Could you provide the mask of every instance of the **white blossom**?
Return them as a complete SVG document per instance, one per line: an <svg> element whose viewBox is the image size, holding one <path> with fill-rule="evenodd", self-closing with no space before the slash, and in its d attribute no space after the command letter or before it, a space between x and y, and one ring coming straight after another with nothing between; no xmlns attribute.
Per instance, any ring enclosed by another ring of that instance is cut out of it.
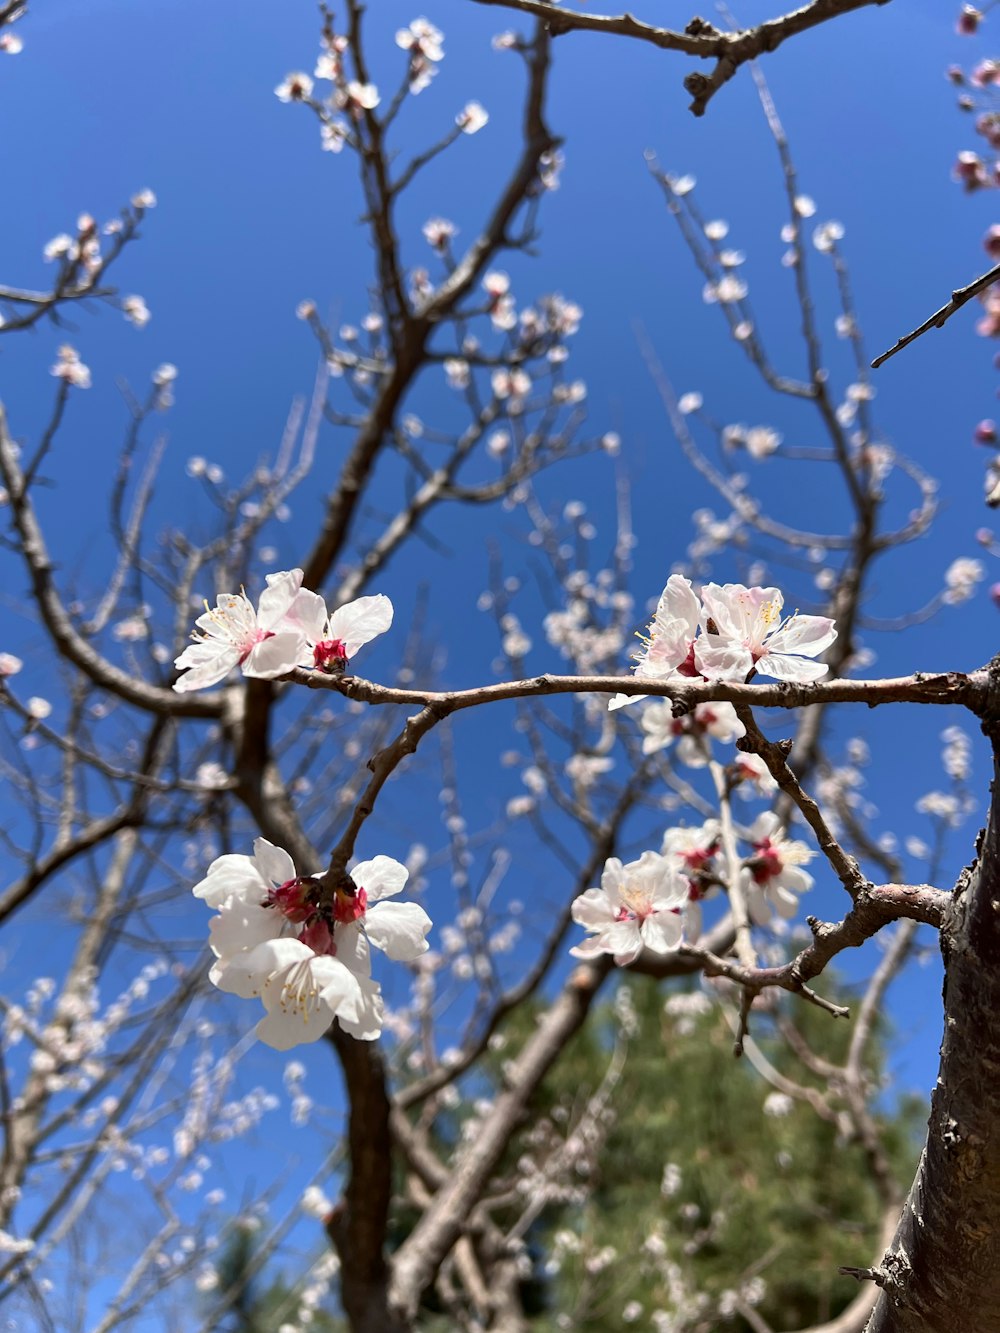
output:
<svg viewBox="0 0 1000 1333"><path fill-rule="evenodd" d="M689 897L688 883L668 858L647 850L638 861L624 864L617 858L610 858L605 865L600 888L589 889L574 901L572 909L573 920L589 932L589 938L569 951L575 956L586 959L610 952L620 966L634 961L645 947L660 955L676 949L681 942L683 931L683 912Z"/></svg>
<svg viewBox="0 0 1000 1333"><path fill-rule="evenodd" d="M695 662L699 671L709 679L745 681L752 670L780 680L801 683L815 681L827 673L827 665L809 660L826 649L837 637L833 621L825 617L798 614L782 619L783 596L777 588L748 588L741 584L713 585L704 586L702 593L706 631L695 644Z"/></svg>
<svg viewBox="0 0 1000 1333"><path fill-rule="evenodd" d="M248 677L273 678L287 673L298 663L305 650L304 633L293 620L291 628L286 628L286 621L300 596L316 596L301 589L302 570L293 570L266 576L267 588L262 594L256 612L245 594L219 594L215 609L208 608L196 621L198 629L195 639L175 660L174 665L182 674L174 684L174 691L183 692L206 688L221 682L237 664Z"/></svg>
<svg viewBox="0 0 1000 1333"><path fill-rule="evenodd" d="M291 72L273 91L279 100L285 103L307 99L311 96L313 89L313 79L303 71Z"/></svg>
<svg viewBox="0 0 1000 1333"><path fill-rule="evenodd" d="M486 111L478 101L470 101L456 117L456 125L465 133L470 135L476 133L488 123L489 117Z"/></svg>

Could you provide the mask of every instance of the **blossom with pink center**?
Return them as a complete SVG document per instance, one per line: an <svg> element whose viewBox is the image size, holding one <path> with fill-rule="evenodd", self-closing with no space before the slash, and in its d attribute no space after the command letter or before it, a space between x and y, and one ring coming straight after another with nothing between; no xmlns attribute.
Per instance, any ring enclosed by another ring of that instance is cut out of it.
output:
<svg viewBox="0 0 1000 1333"><path fill-rule="evenodd" d="M609 858L605 865L600 888L589 889L572 904L572 919L588 931L590 937L570 950L574 956L589 959L603 953L611 953L619 966L634 962L645 947L660 955L678 948L682 940L684 921L683 914L689 899L689 883L669 858L647 850L637 861L624 864L617 858Z"/></svg>
<svg viewBox="0 0 1000 1333"><path fill-rule="evenodd" d="M473 100L466 105L456 118L456 124L462 132L470 135L476 133L488 123L489 115L480 103Z"/></svg>
<svg viewBox="0 0 1000 1333"><path fill-rule="evenodd" d="M367 972L369 945L382 950L393 961L411 962L429 949L426 937L432 923L425 910L413 902L399 903L384 901L399 895L409 877L406 867L389 857L381 855L355 866L350 873L355 888L338 890L333 910L336 922L335 934L339 953L350 967L357 965Z"/></svg>
<svg viewBox="0 0 1000 1333"><path fill-rule="evenodd" d="M286 626L300 630L303 646L298 664L331 673L343 671L352 657L366 644L390 628L393 617L393 608L390 599L382 594L363 597L346 604L329 613L322 597L304 589L284 621Z"/></svg>
<svg viewBox="0 0 1000 1333"><path fill-rule="evenodd" d="M746 839L754 849L745 860L742 875L751 921L762 926L770 921L773 911L786 918L793 916L798 908L798 896L812 888L813 878L799 867L813 859L816 851L803 841L788 839L777 815L771 810L759 815L747 832Z"/></svg>
<svg viewBox="0 0 1000 1333"><path fill-rule="evenodd" d="M231 854L217 858L193 892L217 912L210 924L210 945L216 957L209 979L223 991L247 998L260 998L267 1013L255 1029L261 1040L280 1050L321 1037L335 1018L347 1033L368 1041L380 1036L383 1012L378 985L370 979L370 944L397 961L412 961L426 950L430 918L417 904L380 902L399 893L407 880L406 868L383 855L355 866L352 879L326 899L319 878L297 874L290 854L262 838L255 840L253 857Z"/></svg>
<svg viewBox="0 0 1000 1333"><path fill-rule="evenodd" d="M266 576L267 587L262 594L256 612L245 594L220 594L214 609L206 607L206 612L195 621L199 631L194 640L175 660L174 666L183 673L173 685L174 691L187 692L219 684L238 664L246 677L275 678L293 669L298 663L304 648L304 638L296 619L297 598L313 595L301 589L302 570L293 570Z"/></svg>
<svg viewBox="0 0 1000 1333"><path fill-rule="evenodd" d="M428 220L422 228L423 234L428 243L435 249L439 251L444 251L451 239L456 233L458 229L450 220L439 217L435 217Z"/></svg>
<svg viewBox="0 0 1000 1333"><path fill-rule="evenodd" d="M690 877L700 876L708 870L719 849L720 825L718 820L710 819L700 826L670 828L665 833L661 850L662 855L673 860L677 867Z"/></svg>
<svg viewBox="0 0 1000 1333"><path fill-rule="evenodd" d="M376 85L357 81L351 81L346 84L346 89L338 92L336 100L339 106L346 108L355 118L360 118L362 112L374 110L379 104L380 96Z"/></svg>
<svg viewBox="0 0 1000 1333"><path fill-rule="evenodd" d="M281 102L288 103L294 101L303 101L311 96L313 89L313 81L308 74L300 71L291 73L275 88L275 94Z"/></svg>
<svg viewBox="0 0 1000 1333"><path fill-rule="evenodd" d="M65 344L58 348L56 363L49 369L52 375L63 380L68 384L78 388L91 388L91 371L81 360L78 352L71 345Z"/></svg>
<svg viewBox="0 0 1000 1333"><path fill-rule="evenodd" d="M989 184L989 180L984 163L978 154L968 149L959 153L952 174L954 179L964 187L967 192L972 192L985 187Z"/></svg>
<svg viewBox="0 0 1000 1333"><path fill-rule="evenodd" d="M708 737L724 743L730 743L743 735L745 730L732 705L724 702L712 702L700 703L689 713L681 717L673 717L671 702L664 700L647 703L640 720L644 735L642 747L644 754L652 754L678 741L676 754L679 760L691 767L705 767L711 755Z"/></svg>
<svg viewBox="0 0 1000 1333"><path fill-rule="evenodd" d="M783 596L777 588L748 588L740 584L717 585L711 582L702 589L703 632L695 647L694 659L700 673L710 679L745 681L752 671L784 681L805 683L817 680L827 673L828 665L810 660L825 650L838 637L833 621L826 617L795 614L782 620Z"/></svg>
<svg viewBox="0 0 1000 1333"><path fill-rule="evenodd" d="M777 783L761 757L748 752L737 752L733 766L737 781L751 783L756 789L756 795L766 795L777 790Z"/></svg>
<svg viewBox="0 0 1000 1333"><path fill-rule="evenodd" d="M411 52L417 52L429 61L440 62L443 58L443 33L425 18L419 18L412 21L408 27L397 31L395 36L396 46Z"/></svg>
<svg viewBox="0 0 1000 1333"><path fill-rule="evenodd" d="M702 612L702 608L689 580L674 573L668 580L660 599L646 636L641 636L644 645L635 655L636 665L633 670L637 679L665 680L679 675L691 677L699 674L694 664L694 645ZM609 703L609 709L613 710L649 696L616 694Z"/></svg>

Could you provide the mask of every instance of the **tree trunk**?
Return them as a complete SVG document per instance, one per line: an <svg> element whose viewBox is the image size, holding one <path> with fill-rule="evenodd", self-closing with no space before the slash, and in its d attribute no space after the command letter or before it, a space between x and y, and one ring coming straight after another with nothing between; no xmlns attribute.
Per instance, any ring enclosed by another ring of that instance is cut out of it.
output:
<svg viewBox="0 0 1000 1333"><path fill-rule="evenodd" d="M994 776L988 826L978 841L976 862L960 877L940 935L945 965L944 1030L939 1073L933 1095L926 1140L919 1166L891 1245L873 1276L881 1289L867 1333L996 1333L1000 1328L1000 793L997 747L1000 722L989 716L983 726L994 746ZM997 663L991 664L992 683L997 686Z"/></svg>

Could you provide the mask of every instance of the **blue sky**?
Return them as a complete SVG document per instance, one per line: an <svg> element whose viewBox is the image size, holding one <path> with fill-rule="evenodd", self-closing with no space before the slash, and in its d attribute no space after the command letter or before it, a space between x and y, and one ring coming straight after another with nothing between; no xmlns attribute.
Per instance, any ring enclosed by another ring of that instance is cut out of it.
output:
<svg viewBox="0 0 1000 1333"><path fill-rule="evenodd" d="M100 507L126 419L115 379L143 387L159 362L176 362L180 374L155 512L160 525L183 509L197 534L209 531L211 512L184 471L192 454L218 462L234 480L277 443L292 399L312 388L316 347L294 309L307 296L337 322L363 316L371 260L351 160L320 152L316 124L303 108L281 105L271 91L289 70L313 68L319 22L308 0L151 4L55 0L22 24L25 52L0 64L0 118L11 127L0 148L6 194L2 237L3 281L43 284L42 244L87 209L102 220L147 185L160 201L116 273L121 289L143 294L154 318L139 332L107 308L74 314L72 334L45 327L0 347L0 390L16 435L36 433L51 403L54 349L69 336L93 370L94 388L76 395L49 472L59 485L44 497L43 517L61 535L60 560L87 586L101 587L108 555ZM622 466L633 481L637 597L654 596L691 538L690 511L711 500L681 459L636 344L642 327L679 392L698 389L719 421L768 421L796 443L815 442L813 425L768 396L722 329L643 162L650 147L669 171L695 173L701 212L730 221L730 243L749 252L745 273L772 359L793 374L804 368L790 273L780 266L784 212L777 161L747 72L741 73L696 121L685 111L684 60L637 45L579 35L558 40L548 122L566 141L562 187L544 202L538 260L510 259L517 294L559 290L585 309L571 367L588 382L589 425L623 435ZM979 241L995 214L989 195L967 198L948 178L954 155L972 142L942 71L975 57L939 4L914 0L906 6L874 7L793 40L764 65L817 219L840 219L862 325L874 356L987 265ZM993 413L996 383L990 348L974 336L969 310L877 372L877 416L885 437L942 480L942 511L933 534L880 568L871 610L890 615L916 607L956 555L978 555L972 534L990 520L981 503L982 452L970 443L974 422ZM442 213L471 236L514 152L522 75L517 58L491 51L490 37L517 17L468 2L376 0L368 32L376 83L394 87L401 64L392 33L422 11L447 34L443 72L403 118L398 144L410 150L438 136L470 97L484 102L492 120L433 166L400 216L411 262L427 262L420 223ZM429 626L446 654L442 675L452 685L489 679L496 646L492 624L474 608L488 575L481 513L443 515L434 528L460 560L427 553L419 578L430 587ZM942 785L936 736L951 719L868 714L847 725L878 743L869 792L882 811L874 827L922 834L912 803L929 787ZM998 612L982 589L976 600L904 635L872 637L876 674L978 666L994 652ZM926 1091L932 1081L939 1035L938 979L929 967L900 986L894 1012L908 1043L899 1063L905 1084ZM510 709L459 729L458 758L470 786L470 820L498 820L516 779L481 765L510 735ZM291 521L271 533L281 569L303 558L339 453L328 434L316 482L295 497ZM582 497L609 538L614 502L611 469L603 458L572 466L540 483L547 503ZM829 504L822 479L775 469L764 485L777 513L820 527ZM17 610L22 576L6 574L0 604L5 648L41 654L42 638ZM415 779L407 838L440 842L433 794ZM531 572L517 518L490 515L511 572ZM393 597L402 627L417 602L409 561L400 563L378 585ZM529 670L558 667L532 617L544 609L529 596L521 612L534 643ZM823 327L833 321L830 274L815 264ZM946 884L970 853L973 821L955 838ZM444 383L422 390L421 411L449 414ZM811 910L840 911L839 889L825 887ZM544 874L526 866L522 888L544 895ZM830 335L832 371L846 372L843 347ZM771 12L758 0L737 15L747 24ZM389 659L381 647L364 664L376 678ZM977 790L985 790L985 750L976 742ZM388 479L374 497L391 503ZM374 821L387 840L399 831Z"/></svg>

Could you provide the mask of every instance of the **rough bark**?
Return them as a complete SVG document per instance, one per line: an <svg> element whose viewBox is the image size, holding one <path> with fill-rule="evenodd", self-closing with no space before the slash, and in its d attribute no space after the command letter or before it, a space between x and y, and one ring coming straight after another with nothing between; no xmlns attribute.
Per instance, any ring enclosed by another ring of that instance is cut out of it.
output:
<svg viewBox="0 0 1000 1333"><path fill-rule="evenodd" d="M994 748L994 774L988 824L977 845L977 858L958 883L941 932L945 971L944 996L944 1037L925 1144L920 1163L894 1237L873 1277L881 1290L867 1333L996 1333L1000 1326L1000 782L1000 661L990 664L991 696L983 726Z"/></svg>

